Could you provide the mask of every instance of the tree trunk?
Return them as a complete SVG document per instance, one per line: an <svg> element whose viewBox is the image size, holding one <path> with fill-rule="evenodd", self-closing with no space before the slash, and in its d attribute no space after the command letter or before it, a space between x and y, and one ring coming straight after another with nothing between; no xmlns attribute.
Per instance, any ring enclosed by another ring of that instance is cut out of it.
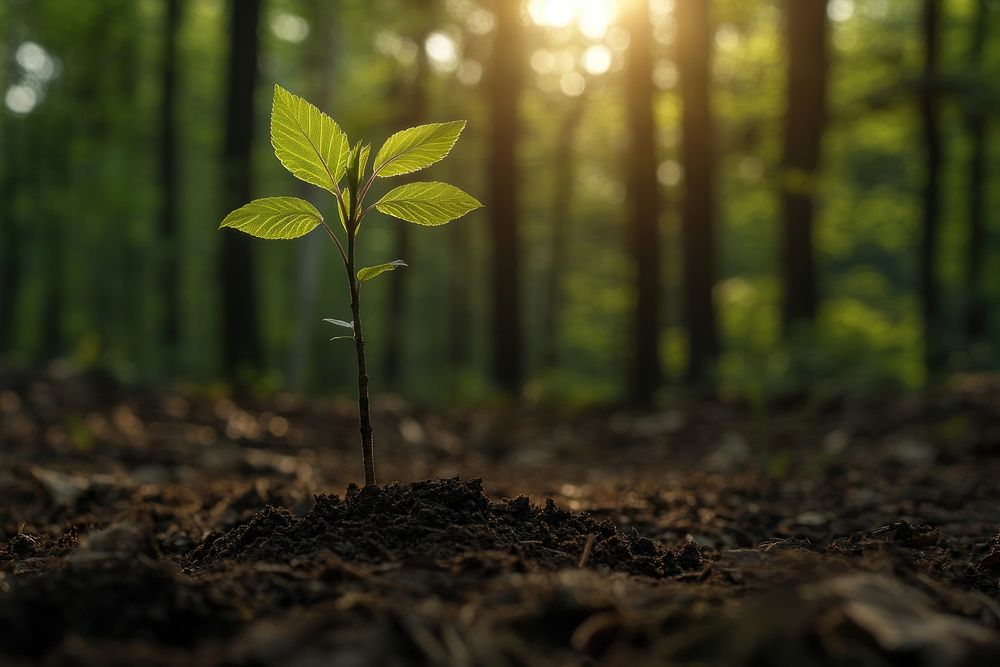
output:
<svg viewBox="0 0 1000 667"><path fill-rule="evenodd" d="M657 178L656 131L652 105L653 101L651 34L648 0L625 0L623 22L630 34L625 70L626 94L626 115L629 131L629 147L627 157L627 231L630 251L634 264L634 292L635 296L628 390L630 400L636 404L650 404L661 383L662 375L658 346L660 330L660 243L659 222L660 200Z"/></svg>
<svg viewBox="0 0 1000 667"><path fill-rule="evenodd" d="M259 44L257 35L261 5L261 0L230 0L230 49L224 122L225 126L223 161L227 210L232 210L248 202L251 197L251 165L254 123L253 95L257 77ZM221 245L220 279L222 290L222 342L226 375L232 380L239 382L260 367L261 346L257 324L257 310L251 241L249 236L224 229Z"/></svg>
<svg viewBox="0 0 1000 667"><path fill-rule="evenodd" d="M0 115L0 136L5 136L6 149L0 157L0 357L13 351L13 343L15 336L15 312L20 279L19 254L22 250L20 243L20 221L14 196L19 190L19 177L21 173L20 134L9 131L10 117ZM0 90L6 90L8 79L8 62L13 32L9 24L0 39Z"/></svg>
<svg viewBox="0 0 1000 667"><path fill-rule="evenodd" d="M27 190L32 193L28 221L37 219L41 223L45 267L44 299L41 311L40 359L46 361L57 359L67 352L65 323L67 282L66 277L71 248L63 228L66 221L56 200L44 194L58 189L70 173L67 145L56 132L61 122L69 122L66 114L40 115L25 128L27 139L26 146L35 151L36 159L26 160L26 177L31 180ZM110 249L101 248L101 264L114 266L119 261L120 253L117 244L109 243ZM101 322L114 322L119 311L108 307ZM115 329L106 324L101 333L102 338L111 338ZM98 128L88 137L106 137L104 128ZM107 295L106 302L114 303L113 295Z"/></svg>
<svg viewBox="0 0 1000 667"><path fill-rule="evenodd" d="M406 298L409 275L407 271L396 271L388 274L389 284L387 323L385 343L384 373L386 385L389 390L398 391L403 373L403 362L406 339ZM409 83L409 102L400 107L399 130L425 123L426 111L426 91L428 62L424 45L428 32L426 28L417 32L415 38L418 48L413 78ZM411 238L410 224L395 221L395 247L392 258L406 261L410 258ZM430 12L429 2L423 2L424 12ZM410 182L417 179L413 177L407 177ZM401 86L402 92L407 90L406 86Z"/></svg>
<svg viewBox="0 0 1000 667"><path fill-rule="evenodd" d="M179 337L180 307L178 285L178 269L180 250L177 237L178 197L176 110L176 84L177 44L182 8L182 0L165 0L165 15L163 47L161 66L160 141L159 164L161 191L160 213L161 291L164 306L163 313L163 348L168 375L177 371Z"/></svg>
<svg viewBox="0 0 1000 667"><path fill-rule="evenodd" d="M16 134L8 135L7 148L3 156L2 173L0 173L0 356L13 352L15 333L15 314L20 278L20 266L19 255L23 250L20 244L20 216L16 209L15 194L20 186L19 179L20 171L19 166L20 142Z"/></svg>
<svg viewBox="0 0 1000 667"><path fill-rule="evenodd" d="M519 100L522 83L522 47L520 3L513 0L494 0L494 10L497 19L492 58L487 85L487 94L492 131L489 152L489 215L493 256L492 277L493 304L492 331L493 352L492 375L497 386L513 396L521 391L523 369L520 311L520 262L518 242L519 211L518 196L519 173L516 147L519 129Z"/></svg>
<svg viewBox="0 0 1000 667"><path fill-rule="evenodd" d="M689 339L686 379L691 385L704 385L711 380L712 371L719 349L713 294L715 279L714 207L715 187L715 142L710 93L713 28L709 0L678 0L676 7L678 26L677 51L683 107L683 155L685 191L682 207L682 227L684 310Z"/></svg>
<svg viewBox="0 0 1000 667"><path fill-rule="evenodd" d="M783 237L782 272L784 294L783 319L786 334L792 332L799 324L813 324L817 312L818 291L813 239L816 195L819 187L819 173L822 137L826 122L827 72L829 64L827 6L827 0L785 0L785 26L788 63L781 189L781 201L784 231Z"/></svg>
<svg viewBox="0 0 1000 667"><path fill-rule="evenodd" d="M545 304L543 315L541 354L543 367L550 369L555 368L559 361L558 347L562 298L562 280L566 264L570 212L574 196L574 187L576 176L576 155L575 148L577 132L587 106L586 95L569 99L570 108L562 122L553 161L554 176L553 206L550 251L550 263L545 291Z"/></svg>
<svg viewBox="0 0 1000 667"><path fill-rule="evenodd" d="M924 51L923 75L919 91L919 108L922 125L922 136L925 155L925 179L923 189L923 200L919 268L919 291L922 309L922 319L925 348L925 364L929 373L936 373L942 366L941 325L940 310L937 287L936 253L940 221L940 175L943 157L938 86L940 0L924 0L921 23Z"/></svg>
<svg viewBox="0 0 1000 667"><path fill-rule="evenodd" d="M983 51L987 35L987 27L990 16L988 0L977 0L968 59L968 69L976 75L977 94L970 103L966 119L966 129L970 146L968 183L969 229L966 285L967 305L964 326L966 338L971 343L978 343L986 340L988 329L988 313L986 302L983 270L987 245L985 197L986 189L987 128L986 105L978 89L987 85L988 81L983 70Z"/></svg>
<svg viewBox="0 0 1000 667"><path fill-rule="evenodd" d="M0 259L4 263L0 267L0 357L13 351L13 341L15 337L15 311L20 275L18 256L20 250L18 221L5 203L9 199L4 199L4 203L0 203L5 209L0 220L0 247L4 251ZM5 183L0 194L8 195L10 191Z"/></svg>
<svg viewBox="0 0 1000 667"><path fill-rule="evenodd" d="M470 256L472 252L469 235L470 227L458 224L448 226L449 251L452 261L452 277L449 288L448 331L448 343L447 358L456 391L459 387L458 381L463 371L471 367L473 360L472 336L469 328L473 318L473 310L470 298L470 283L472 276Z"/></svg>

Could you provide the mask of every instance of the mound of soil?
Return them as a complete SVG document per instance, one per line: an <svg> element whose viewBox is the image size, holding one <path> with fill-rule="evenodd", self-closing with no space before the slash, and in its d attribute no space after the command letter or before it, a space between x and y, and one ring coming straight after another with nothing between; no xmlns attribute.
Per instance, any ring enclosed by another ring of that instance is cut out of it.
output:
<svg viewBox="0 0 1000 667"><path fill-rule="evenodd" d="M316 496L314 508L303 517L269 506L253 515L247 522L216 537L212 537L191 553L187 564L195 571L230 561L287 563L331 552L352 563L427 562L448 566L455 571L524 571L584 566L660 578L702 569L703 557L694 543L673 551L633 531L626 535L608 519L597 520L584 513L574 513L557 506L551 499L541 508L523 496L494 503L483 493L481 480L464 481L456 478L382 487L350 488L345 499L332 495Z"/></svg>

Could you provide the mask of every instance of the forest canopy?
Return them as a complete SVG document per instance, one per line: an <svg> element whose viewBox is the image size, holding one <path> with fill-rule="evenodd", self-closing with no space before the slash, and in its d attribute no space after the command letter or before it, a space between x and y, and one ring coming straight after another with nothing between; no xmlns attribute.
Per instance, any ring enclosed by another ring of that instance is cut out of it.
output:
<svg viewBox="0 0 1000 667"><path fill-rule="evenodd" d="M224 214L252 199L288 193L311 201L332 221L337 213L280 168L267 137L273 84L302 95L375 146L403 127L468 118L464 139L435 174L487 204L449 226L412 233L396 219L366 222L362 266L400 257L415 270L390 273L365 293L372 382L424 402L476 401L499 391L567 402L645 401L683 387L756 402L801 391L829 395L914 389L946 374L1000 366L1000 225L996 123L1000 75L999 5L989 0L374 0L103 0L96 2L5 0L0 12L0 358L33 366L59 359L104 369L130 382L247 383L255 388L351 392L353 360L333 343L321 319L345 312L345 279L335 251L318 236L272 245L215 231Z"/></svg>

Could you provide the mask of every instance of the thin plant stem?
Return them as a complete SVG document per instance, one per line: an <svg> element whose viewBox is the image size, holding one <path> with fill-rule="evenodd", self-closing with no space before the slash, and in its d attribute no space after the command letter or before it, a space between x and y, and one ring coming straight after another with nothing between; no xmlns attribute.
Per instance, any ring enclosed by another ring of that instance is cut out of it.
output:
<svg viewBox="0 0 1000 667"><path fill-rule="evenodd" d="M360 286L356 276L356 265L355 256L357 223L349 224L347 258L348 277L350 290L355 343L358 366L358 390L359 428L362 444L363 460L366 486L376 486L374 457L373 430L370 417L369 378L367 372L365 349L360 306ZM354 210L360 210L359 206Z"/></svg>
<svg viewBox="0 0 1000 667"><path fill-rule="evenodd" d="M346 267L348 262L348 258L341 242L330 227L325 220L321 223L326 232L336 246Z"/></svg>

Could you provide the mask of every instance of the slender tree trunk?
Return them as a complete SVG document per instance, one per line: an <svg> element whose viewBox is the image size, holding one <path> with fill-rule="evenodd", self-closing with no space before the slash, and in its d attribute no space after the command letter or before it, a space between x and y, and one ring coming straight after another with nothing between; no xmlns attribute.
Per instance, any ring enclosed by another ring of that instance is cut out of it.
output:
<svg viewBox="0 0 1000 667"><path fill-rule="evenodd" d="M923 75L919 91L919 108L922 125L922 136L925 155L925 179L923 189L923 202L919 270L919 291L922 308L922 318L925 347L925 365L930 373L936 373L942 366L941 325L940 309L937 287L936 253L940 221L940 176L943 157L943 150L940 123L940 105L938 87L940 0L924 0L921 23L924 51Z"/></svg>
<svg viewBox="0 0 1000 667"><path fill-rule="evenodd" d="M582 95L569 100L570 108L562 122L553 161L554 175L553 208L550 253L550 264L545 291L545 306L543 314L542 343L542 362L544 367L551 369L558 365L559 330L561 322L560 313L562 302L562 280L566 262L570 213L574 195L574 186L576 175L576 156L575 149L577 133L587 105L586 95Z"/></svg>
<svg viewBox="0 0 1000 667"><path fill-rule="evenodd" d="M43 193L58 190L69 174L67 145L55 131L67 118L61 114L51 116L39 114L25 129L28 136L27 146L38 153L33 166L27 169L32 182L28 187L32 194L28 220L37 219L42 221L46 275L42 319L40 358L45 361L55 360L66 352L65 314L66 310L67 267L70 247L62 227L66 222L55 202ZM117 262L118 248L112 246L113 250L102 257L102 262ZM113 321L116 311L109 308L104 321ZM106 330L101 334L110 337Z"/></svg>
<svg viewBox="0 0 1000 667"><path fill-rule="evenodd" d="M467 225L449 225L447 232L452 262L452 278L449 288L449 325L447 359L455 379L459 378L458 373L470 367L473 359L472 339L469 328L473 318L473 310L469 295L470 291L471 270L469 229Z"/></svg>
<svg viewBox="0 0 1000 667"><path fill-rule="evenodd" d="M702 386L709 380L719 349L713 294L715 279L715 201L715 138L710 93L713 28L709 0L677 0L676 13L678 24L677 50L683 107L683 156L685 180L685 193L682 208L682 232L684 291L684 311L689 337L689 353L686 374L687 382Z"/></svg>
<svg viewBox="0 0 1000 667"><path fill-rule="evenodd" d="M816 197L819 186L819 173L822 137L826 123L827 71L829 66L827 0L785 0L785 26L788 63L787 74L787 105L784 130L784 145L782 165L781 202L784 228L782 256L783 302L783 323L787 334L799 324L813 324L817 312L818 292L813 233Z"/></svg>
<svg viewBox="0 0 1000 667"><path fill-rule="evenodd" d="M986 228L987 130L986 105L978 94L970 104L970 109L966 118L967 134L970 146L968 186L968 199L969 233L966 284L967 306L964 325L966 338L973 343L985 340L988 330L988 314L983 280L987 241ZM988 0L977 0L968 59L969 71L975 73L977 87L987 86L987 79L983 69L983 51L987 35L990 12Z"/></svg>
<svg viewBox="0 0 1000 667"><path fill-rule="evenodd" d="M151 332L155 337L159 330L155 308L147 310L145 305L148 298L147 285L159 283L159 253L155 250L147 252L136 236L126 230L141 214L137 198L116 202L113 193L117 187L113 184L125 175L130 167L121 159L110 158L105 166L98 167L97 185L109 196L109 208L101 212L123 222L121 232L101 242L114 254L112 261L104 266L105 285L99 298L110 303L111 317L95 324L99 328L107 327L102 344L107 348L120 346L127 350L144 351ZM102 4L103 17L92 23L93 45L104 45L93 60L98 64L98 76L105 76L110 84L106 90L93 96L95 100L136 100L144 71L140 64L140 3L113 0ZM138 113L115 119L98 101L94 106L95 124L99 129L90 137L103 150L110 146L133 147L145 133L139 133L142 126ZM151 358L135 359L142 369L151 367L160 360L155 352ZM73 289L67 284L63 300L72 309ZM67 322L64 326L70 339L78 335ZM108 26L112 23L123 28L109 35ZM71 258L75 252L71 247L66 254ZM130 280L121 280L122 276L135 277Z"/></svg>
<svg viewBox="0 0 1000 667"><path fill-rule="evenodd" d="M406 337L406 297L408 281L401 275L392 275L389 285L387 308L387 327L385 333L384 375L387 389L391 391L398 391L400 387ZM411 240L408 224L400 223L395 226L395 233L393 257L406 260L410 256ZM402 274L406 272L398 271L393 274Z"/></svg>
<svg viewBox="0 0 1000 667"><path fill-rule="evenodd" d="M631 36L625 67L626 95L626 115L629 132L629 147L627 157L627 228L629 247L634 264L634 290L635 296L628 390L630 400L637 404L649 404L663 380L658 345L660 331L661 267L659 220L660 198L657 179L656 130L653 112L653 97L651 31L648 0L625 0L623 21Z"/></svg>
<svg viewBox="0 0 1000 667"><path fill-rule="evenodd" d="M19 254L22 250L20 243L20 222L15 197L19 187L20 144L19 133L9 132L10 117L0 116L0 135L5 137L6 150L0 156L0 357L12 351L15 334L15 315L20 276ZM8 24L0 44L0 90L6 89L9 56L13 31Z"/></svg>
<svg viewBox="0 0 1000 667"><path fill-rule="evenodd" d="M65 311L64 299L65 281L65 265L67 257L64 240L60 237L58 225L55 221L49 221L49 238L46 259L51 262L46 278L46 293L42 315L41 359L47 361L59 358L64 352L64 339L63 318ZM44 182L45 178L39 179Z"/></svg>
<svg viewBox="0 0 1000 667"><path fill-rule="evenodd" d="M406 338L406 298L409 276L407 271L397 271L389 274L388 310L384 367L386 387L391 390L398 390L401 382ZM409 87L409 102L401 107L400 130L426 122L426 92L428 63L424 43L429 32L425 29L418 32L415 38L418 48L413 78ZM393 258L406 260L410 257L411 241L410 225L401 222L395 225L395 247ZM425 12L429 10L425 1Z"/></svg>
<svg viewBox="0 0 1000 667"><path fill-rule="evenodd" d="M6 183L0 192L5 198L0 203L4 208L0 222L0 248L4 249L0 259L3 263L0 267L0 356L12 351L15 334L15 310L20 278L20 268L18 257L20 251L19 222L6 203L12 191L7 186L14 186L15 182Z"/></svg>
<svg viewBox="0 0 1000 667"><path fill-rule="evenodd" d="M251 200L251 163L254 128L254 110L253 99L257 76L259 43L257 34L261 7L261 0L230 0L230 49L224 122L225 126L223 161L227 210L236 208ZM257 310L252 252L248 236L230 231L223 234L221 246L222 329L225 369L230 380L241 381L241 374L258 369L260 365L261 346L257 324Z"/></svg>
<svg viewBox="0 0 1000 667"><path fill-rule="evenodd" d="M322 246L328 240L319 234L309 234L299 242L295 299L296 305L296 320L294 342L290 355L288 386L295 391L302 391L308 384L310 364L319 323L317 308L317 296L321 272ZM323 110L330 101L334 77L337 37L335 26L336 7L325 0L309 0L304 5L306 16L312 27L307 48L305 64L312 87L309 97ZM329 198L318 194L316 188L302 183L302 197L312 200L318 208L329 205Z"/></svg>
<svg viewBox="0 0 1000 667"><path fill-rule="evenodd" d="M494 0L494 10L497 20L487 91L492 133L490 141L489 170L489 215L493 257L492 274L492 338L493 348L492 375L497 386L511 395L519 394L523 379L523 358L521 334L520 291L519 215L518 188L520 174L517 157L517 144L519 132L519 101L522 84L522 35L520 3L513 0Z"/></svg>
<svg viewBox="0 0 1000 667"><path fill-rule="evenodd" d="M178 279L179 250L177 234L178 200L176 97L177 45L182 9L182 0L165 0L165 16L163 49L161 65L160 143L160 173L161 195L160 216L161 238L161 291L164 305L163 316L163 341L167 372L172 375L177 370L180 314Z"/></svg>
<svg viewBox="0 0 1000 667"><path fill-rule="evenodd" d="M2 157L2 173L0 173L0 356L12 351L15 334L15 312L20 280L20 265L19 256L22 251L20 240L20 217L16 209L15 195L19 187L18 155L20 154L18 137L8 134L6 143L7 148Z"/></svg>

